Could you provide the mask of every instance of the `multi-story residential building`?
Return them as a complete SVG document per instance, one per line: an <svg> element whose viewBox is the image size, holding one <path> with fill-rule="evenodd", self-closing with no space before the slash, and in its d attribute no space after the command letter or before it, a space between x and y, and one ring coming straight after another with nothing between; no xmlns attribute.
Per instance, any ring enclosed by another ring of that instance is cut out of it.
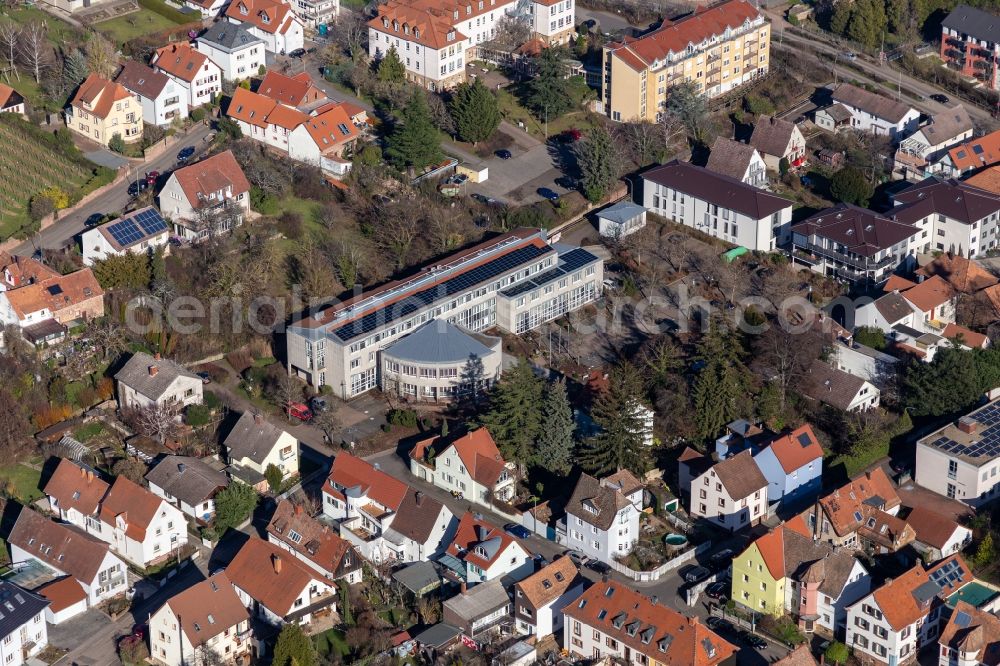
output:
<svg viewBox="0 0 1000 666"><path fill-rule="evenodd" d="M490 507L495 501L508 502L513 498L515 489L514 469L515 465L504 460L488 429L483 427L449 441L436 438L417 443L410 455L410 470L415 476L476 503ZM433 450L434 456L426 455Z"/></svg>
<svg viewBox="0 0 1000 666"><path fill-rule="evenodd" d="M276 426L259 413L247 411L243 413L223 442L229 466L227 470L231 475L260 490L266 490L267 484L265 475L268 468L273 465L280 470L284 480L299 475L299 449L298 440L285 430Z"/></svg>
<svg viewBox="0 0 1000 666"><path fill-rule="evenodd" d="M155 70L171 78L183 91L190 108L199 107L212 101L214 95L221 93L222 71L220 67L192 45L186 42L169 44L156 50L153 55L151 63Z"/></svg>
<svg viewBox="0 0 1000 666"><path fill-rule="evenodd" d="M223 233L241 225L250 212L250 185L231 151L227 150L173 171L158 196L161 211L170 218L179 234L191 240L205 238L211 235Z"/></svg>
<svg viewBox="0 0 1000 666"><path fill-rule="evenodd" d="M53 342L65 336L68 326L104 316L104 293L90 267L64 275L55 275L0 292L0 325L10 325L19 327L23 338L37 345L43 342Z"/></svg>
<svg viewBox="0 0 1000 666"><path fill-rule="evenodd" d="M946 626L941 632L938 642L940 648L937 666L996 666L1000 649L996 641L1000 635L1000 619L995 614L983 611L964 601L959 601L955 606Z"/></svg>
<svg viewBox="0 0 1000 666"><path fill-rule="evenodd" d="M563 626L563 609L573 603L583 593L586 583L570 557L561 557L514 585L514 617L518 633L534 636L537 641L561 631Z"/></svg>
<svg viewBox="0 0 1000 666"><path fill-rule="evenodd" d="M115 135L119 135L125 142L129 143L141 140L144 116L140 100L121 85L92 73L80 86L65 110L65 116L68 129L100 144L107 145Z"/></svg>
<svg viewBox="0 0 1000 666"><path fill-rule="evenodd" d="M381 352L428 321L441 318L476 333L492 327L519 334L595 301L602 293L603 261L584 249L550 246L544 231L536 229L519 229L469 248L428 266L412 277L390 283L294 321L287 329L288 370L312 386L329 386L346 400L381 385L386 373Z"/></svg>
<svg viewBox="0 0 1000 666"><path fill-rule="evenodd" d="M225 570L226 575L232 583L242 603L252 616L276 627L289 623L309 624L315 612L329 609L336 610L337 594L335 584L279 546L253 536L242 547Z"/></svg>
<svg viewBox="0 0 1000 666"><path fill-rule="evenodd" d="M997 248L1000 243L1000 196L987 192L952 179L946 180L931 177L892 196L895 207L889 213L896 219L930 232L930 250L950 252L972 257Z"/></svg>
<svg viewBox="0 0 1000 666"><path fill-rule="evenodd" d="M816 358L807 370L800 384L800 392L806 397L846 412L865 411L877 408L880 402L881 390L870 381Z"/></svg>
<svg viewBox="0 0 1000 666"><path fill-rule="evenodd" d="M289 148L289 135L292 130L309 120L309 116L298 110L279 103L269 97L238 87L235 91L227 110L228 116L236 122L246 137L259 141L280 151L287 153Z"/></svg>
<svg viewBox="0 0 1000 666"><path fill-rule="evenodd" d="M110 487L93 469L64 458L60 458L55 469L42 490L48 498L50 508L61 521L79 526L85 526L88 521L98 522L100 503Z"/></svg>
<svg viewBox="0 0 1000 666"><path fill-rule="evenodd" d="M886 535L879 535L880 525L890 525L889 517L895 517L901 507L901 501L892 482L881 468L877 467L858 476L845 485L817 501L815 505L803 512L802 517L814 539L829 543L833 546L864 550L867 542L879 540ZM911 529L894 524L897 550L913 541L915 535Z"/></svg>
<svg viewBox="0 0 1000 666"><path fill-rule="evenodd" d="M168 599L148 620L148 633L151 654L156 663L166 666L185 666L189 664L227 663L243 666L251 662L251 637L250 616L223 570Z"/></svg>
<svg viewBox="0 0 1000 666"><path fill-rule="evenodd" d="M288 136L288 154L292 159L321 168L324 172L343 177L349 170L351 165L349 152L361 135L359 128L352 121L344 104L327 103L319 108L313 115L291 131Z"/></svg>
<svg viewBox="0 0 1000 666"><path fill-rule="evenodd" d="M958 105L951 109L932 115L928 123L920 127L910 136L902 141L897 150L894 161L894 170L905 179L912 173L919 176L930 170L937 170L935 166L947 154L949 149L971 138L973 134L973 122L964 106Z"/></svg>
<svg viewBox="0 0 1000 666"><path fill-rule="evenodd" d="M750 143L760 154L768 169L779 172L782 158L787 160L789 166L793 168L800 166L805 161L806 140L795 123L772 116L761 116L755 121Z"/></svg>
<svg viewBox="0 0 1000 666"><path fill-rule="evenodd" d="M455 533L445 553L437 560L446 570L446 574L462 583L475 584L505 578L516 581L526 578L534 572L534 563L531 553L516 539L504 530L488 522L479 513L467 512L460 519Z"/></svg>
<svg viewBox="0 0 1000 666"><path fill-rule="evenodd" d="M770 251L790 240L792 202L769 192L746 184L738 180L692 164L676 160L643 173L643 205L648 211L730 243L758 251Z"/></svg>
<svg viewBox="0 0 1000 666"><path fill-rule="evenodd" d="M203 383L201 378L174 361L161 358L158 353L152 356L144 352L136 352L129 360L115 375L119 404L119 408L142 408L154 405L161 407L172 406L179 409L195 404L201 404L203 399Z"/></svg>
<svg viewBox="0 0 1000 666"><path fill-rule="evenodd" d="M187 521L183 513L164 499L122 476L118 475L100 504L99 522L95 524L91 519L79 526L110 544L113 550L127 560L141 567L147 567L177 556L178 552L188 541Z"/></svg>
<svg viewBox="0 0 1000 666"><path fill-rule="evenodd" d="M946 602L951 595L974 580L968 567L960 555L954 555L926 570L921 562L900 576L892 579L848 608L846 643L859 658L885 665L909 663L915 660L920 649L937 641L942 620L948 613Z"/></svg>
<svg viewBox="0 0 1000 666"><path fill-rule="evenodd" d="M840 128L839 116L836 112L830 113L830 109L846 110L849 118L846 124L852 130L887 136L897 143L918 128L920 112L907 104L893 100L848 83L843 83L831 92L833 105L818 110L815 116L816 124L820 127L832 131Z"/></svg>
<svg viewBox="0 0 1000 666"><path fill-rule="evenodd" d="M471 589L466 586L462 587L460 593L444 601L442 605L442 622L456 628L464 635L478 642L484 642L499 634L501 623L509 623L511 616L511 600L509 591L501 580L495 579L475 585Z"/></svg>
<svg viewBox="0 0 1000 666"><path fill-rule="evenodd" d="M915 264L915 253L925 251L931 242L928 230L846 203L840 203L833 207L819 212L795 224L792 228L793 260L821 274L871 286L880 284L902 265Z"/></svg>
<svg viewBox="0 0 1000 666"><path fill-rule="evenodd" d="M292 9L305 27L316 29L334 22L339 13L339 0L296 0L292 5Z"/></svg>
<svg viewBox="0 0 1000 666"><path fill-rule="evenodd" d="M475 49L479 45L494 38L497 23L501 18L515 12L517 3L512 0L393 0L378 7L379 14L368 22L369 34L369 57L378 60L394 49L406 68L407 79L430 90L445 90L466 81L466 64L475 58ZM555 35L565 31L565 11L559 11L564 24L549 32ZM558 5L564 7L564 2L571 2L569 18L572 19L572 0L562 0ZM551 10L546 7L536 11L548 14Z"/></svg>
<svg viewBox="0 0 1000 666"><path fill-rule="evenodd" d="M566 543L569 547L580 551L589 557L605 562L613 561L617 557L627 555L639 538L639 519L640 511L612 480L605 479L599 480L583 472L566 506Z"/></svg>
<svg viewBox="0 0 1000 666"><path fill-rule="evenodd" d="M726 0L711 7L701 9L677 21L665 20L659 28L640 37L609 43L603 48L603 65L602 100L605 113L614 121L657 121L665 110L671 88L682 82L693 82L698 92L710 98L724 94L766 74L769 68L770 25L761 11L749 0Z"/></svg>
<svg viewBox="0 0 1000 666"><path fill-rule="evenodd" d="M616 581L604 581L592 585L578 600L564 608L563 643L571 658L588 660L609 657L623 659L629 663L646 664L691 664L697 666L733 666L736 662L737 647L719 636L695 617L687 617L647 596Z"/></svg>
<svg viewBox="0 0 1000 666"><path fill-rule="evenodd" d="M575 35L575 0L534 0L531 4L531 22L532 38L542 40L547 46L569 44Z"/></svg>
<svg viewBox="0 0 1000 666"><path fill-rule="evenodd" d="M229 22L242 26L250 33L263 41L267 51L277 55L283 55L304 47L304 24L286 0L235 0L225 9L225 15Z"/></svg>
<svg viewBox="0 0 1000 666"><path fill-rule="evenodd" d="M223 79L231 81L239 81L248 79L259 74L261 68L266 66L266 55L265 42L239 25L226 21L218 21L198 37L195 42L197 50L205 55L220 68Z"/></svg>
<svg viewBox="0 0 1000 666"><path fill-rule="evenodd" d="M72 526L51 521L33 510L26 507L21 509L8 538L12 567L19 569L33 562L43 570L54 572L53 578L66 577L51 584L60 586L59 594L53 594L52 600L72 598L71 613L63 613L51 607L59 616L53 618L53 623L60 622L99 604L105 600L125 592L127 588L127 565L112 552L108 544Z"/></svg>
<svg viewBox="0 0 1000 666"><path fill-rule="evenodd" d="M923 438L917 441L915 477L916 483L937 493L975 507L985 504L995 499L1000 491L998 472L1000 468L1000 442L996 439L1000 430L1000 400L994 400Z"/></svg>
<svg viewBox="0 0 1000 666"><path fill-rule="evenodd" d="M749 451L744 451L714 464L702 473L692 477L690 484L689 513L695 519L702 518L723 528L733 531L756 525L766 517L768 505L768 482Z"/></svg>
<svg viewBox="0 0 1000 666"><path fill-rule="evenodd" d="M743 553L732 559L732 599L739 605L752 612L776 616L788 613L794 616L802 629L808 632L821 629L837 637L843 636L849 606L870 592L871 580L868 571L852 552L836 549L828 544L814 541L801 517L796 517L754 541Z"/></svg>
<svg viewBox="0 0 1000 666"><path fill-rule="evenodd" d="M364 558L377 563L390 559L408 562L427 560L447 547L448 539L453 532L456 521L450 510L437 500L408 486L369 463L346 452L341 452L336 456L329 475L322 489L324 517L339 526L340 536L354 545Z"/></svg>
<svg viewBox="0 0 1000 666"><path fill-rule="evenodd" d="M352 584L362 582L362 561L354 547L331 530L328 525L322 523L306 513L302 506L283 498L278 503L267 527L268 541L284 548L331 581L342 580Z"/></svg>
<svg viewBox="0 0 1000 666"><path fill-rule="evenodd" d="M84 231L81 237L81 247L84 266L90 266L97 262L113 256L122 256L129 253L144 254L162 247L168 253L170 231L169 226L156 209L149 206L124 215L112 221Z"/></svg>
<svg viewBox="0 0 1000 666"><path fill-rule="evenodd" d="M435 319L422 325L412 333L383 350L382 384L383 390L411 400L434 402L446 402L488 390L500 377L503 359L501 338L464 330L444 319Z"/></svg>
<svg viewBox="0 0 1000 666"><path fill-rule="evenodd" d="M822 484L822 466L823 450L808 423L774 439L758 453L754 454L754 460L768 483L768 501L789 503L814 498L820 492Z"/></svg>
<svg viewBox="0 0 1000 666"><path fill-rule="evenodd" d="M945 177L959 178L979 169L997 164L1000 160L1000 129L980 137L975 138L950 149L938 162L928 165L927 170L933 174Z"/></svg>
<svg viewBox="0 0 1000 666"><path fill-rule="evenodd" d="M176 81L164 74L134 60L127 60L115 79L115 82L122 85L139 100L144 122L162 127L168 126L176 119L182 119L187 116L189 109L187 92Z"/></svg>
<svg viewBox="0 0 1000 666"><path fill-rule="evenodd" d="M957 553L972 541L972 530L956 522L953 517L944 515L924 506L916 506L906 516L907 523L911 525L916 533L914 547L932 562L936 561Z"/></svg>
<svg viewBox="0 0 1000 666"><path fill-rule="evenodd" d="M186 515L203 524L208 524L215 514L215 495L229 485L229 479L225 473L212 467L202 459L189 456L165 456L144 476L151 491L174 505Z"/></svg>
<svg viewBox="0 0 1000 666"><path fill-rule="evenodd" d="M762 157L752 145L719 136L712 146L706 169L735 179L753 187L766 188L768 182L766 165Z"/></svg>
<svg viewBox="0 0 1000 666"><path fill-rule="evenodd" d="M1000 15L965 5L959 5L941 22L942 29L940 57L950 68L956 70L966 77L971 77L992 90L1000 89L1000 19Z"/></svg>
<svg viewBox="0 0 1000 666"><path fill-rule="evenodd" d="M0 606L4 609L0 619L0 662L7 666L21 666L28 663L38 663L33 658L48 647L48 640L45 613L50 604L46 598L22 588L10 582L4 581L0 583Z"/></svg>

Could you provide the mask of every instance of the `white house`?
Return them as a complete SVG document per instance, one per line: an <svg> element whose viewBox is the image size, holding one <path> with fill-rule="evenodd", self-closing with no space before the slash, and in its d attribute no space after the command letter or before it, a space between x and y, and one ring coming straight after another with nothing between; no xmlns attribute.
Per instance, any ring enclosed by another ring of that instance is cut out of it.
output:
<svg viewBox="0 0 1000 666"><path fill-rule="evenodd" d="M148 253L162 246L167 252L170 232L166 222L152 206L134 211L107 223L84 231L81 237L81 246L84 265L91 266L96 262L112 256L121 256L127 253Z"/></svg>
<svg viewBox="0 0 1000 666"><path fill-rule="evenodd" d="M534 563L531 553L515 538L502 529L484 520L480 513L466 512L460 520L455 534L444 555L437 561L447 568L449 574L468 584L473 584L507 577L515 581L525 578L534 572Z"/></svg>
<svg viewBox="0 0 1000 666"><path fill-rule="evenodd" d="M815 497L822 490L822 468L823 450L808 423L799 428L777 438L752 457L768 483L768 502L796 502Z"/></svg>
<svg viewBox="0 0 1000 666"><path fill-rule="evenodd" d="M798 167L805 161L806 140L795 123L772 116L759 116L755 122L753 132L750 139L750 143L760 154L764 161L767 168L779 172L782 159L786 159L791 167Z"/></svg>
<svg viewBox="0 0 1000 666"><path fill-rule="evenodd" d="M227 472L248 484L262 490L266 489L265 473L269 466L273 465L281 471L283 479L299 475L298 456L298 440L286 431L274 425L260 414L247 411L243 413L223 442L229 467Z"/></svg>
<svg viewBox="0 0 1000 666"><path fill-rule="evenodd" d="M199 14L204 18L218 16L223 9L229 4L229 0L183 0L183 6L188 9Z"/></svg>
<svg viewBox="0 0 1000 666"><path fill-rule="evenodd" d="M791 201L704 168L676 160L643 173L643 206L650 212L736 245L759 251L770 251L790 239L792 205Z"/></svg>
<svg viewBox="0 0 1000 666"><path fill-rule="evenodd" d="M265 42L239 25L226 21L218 21L196 38L196 49L206 56L219 67L223 78L230 81L239 81L248 79L259 74L260 68L266 66Z"/></svg>
<svg viewBox="0 0 1000 666"><path fill-rule="evenodd" d="M570 557L561 557L514 585L514 616L517 633L533 636L538 640L561 631L563 624L563 608L577 600L584 590L586 584Z"/></svg>
<svg viewBox="0 0 1000 666"><path fill-rule="evenodd" d="M267 527L268 541L283 548L331 581L344 580L348 583L359 583L362 579L362 561L355 548L347 541L339 536L327 525L308 515L300 504L294 504L287 499L282 499L278 503Z"/></svg>
<svg viewBox="0 0 1000 666"><path fill-rule="evenodd" d="M1000 416L1000 400L994 400L919 440L917 444L915 473L914 478L917 484L942 495L976 507L994 500L1000 493L1000 451L992 444L994 435L999 431L996 419Z"/></svg>
<svg viewBox="0 0 1000 666"><path fill-rule="evenodd" d="M165 456L145 476L151 491L180 509L185 515L201 523L208 523L215 514L215 495L229 485L229 479L226 474L213 468L203 460L194 456Z"/></svg>
<svg viewBox="0 0 1000 666"><path fill-rule="evenodd" d="M327 25L334 22L339 13L339 0L296 0L292 6L294 12L306 27L315 29L322 25Z"/></svg>
<svg viewBox="0 0 1000 666"><path fill-rule="evenodd" d="M191 240L225 232L241 225L250 212L250 185L231 151L227 150L173 171L158 196L161 211L171 219L177 232Z"/></svg>
<svg viewBox="0 0 1000 666"><path fill-rule="evenodd" d="M294 13L290 4L284 0L235 0L226 8L225 15L229 22L240 25L253 35L263 40L266 50L274 54L285 54L304 47L304 23Z"/></svg>
<svg viewBox="0 0 1000 666"><path fill-rule="evenodd" d="M324 517L339 526L341 536L355 546L364 558L377 563L389 559L410 562L426 560L443 551L455 529L457 522L451 512L444 504L420 491L415 490L382 471L376 466L346 452L341 452L336 456L329 475L322 488Z"/></svg>
<svg viewBox="0 0 1000 666"><path fill-rule="evenodd" d="M898 142L917 129L921 112L908 105L868 91L848 83L842 83L832 92L833 106L838 105L847 110L850 116L848 126L857 131L889 136L893 141ZM820 109L816 117L817 125L826 129L836 129L825 122Z"/></svg>
<svg viewBox="0 0 1000 666"><path fill-rule="evenodd" d="M314 612L329 608L335 611L337 594L335 584L282 548L254 536L245 543L225 570L226 575L232 583L242 603L250 612L251 616L275 626L288 623L309 624Z"/></svg>
<svg viewBox="0 0 1000 666"><path fill-rule="evenodd" d="M0 585L0 606L3 610L0 620L0 662L7 666L20 666L43 651L48 646L48 640L45 613L50 603L46 598L4 580Z"/></svg>
<svg viewBox="0 0 1000 666"><path fill-rule="evenodd" d="M58 580L50 585L59 585L59 598L72 598L71 612L53 618L54 623L96 605L109 598L125 593L127 586L127 565L112 552L108 544L74 527L52 521L31 509L22 507L8 539L12 564L16 567L33 561L44 570L49 570ZM71 588L77 597L72 597L66 588Z"/></svg>
<svg viewBox="0 0 1000 666"><path fill-rule="evenodd" d="M881 394L880 389L868 380L845 371L818 359L810 365L800 382L799 391L807 397L845 412L864 411L877 408L880 403Z"/></svg>
<svg viewBox="0 0 1000 666"><path fill-rule="evenodd" d="M975 666L996 664L997 641L1000 636L1000 619L993 613L982 610L965 601L958 601L945 627L942 631L939 640L938 666Z"/></svg>
<svg viewBox="0 0 1000 666"><path fill-rule="evenodd" d="M640 509L622 492L620 484L608 479L599 480L585 473L580 478L566 506L566 545L592 558L605 562L611 562L616 557L628 554L639 537L639 519Z"/></svg>
<svg viewBox="0 0 1000 666"><path fill-rule="evenodd" d="M960 555L954 555L926 570L921 562L902 575L892 579L848 608L848 617L846 629L846 643L860 659L868 658L883 664L896 664L915 660L918 648L938 640L945 599L973 580L970 570Z"/></svg>
<svg viewBox="0 0 1000 666"><path fill-rule="evenodd" d="M23 96L11 87L0 82L0 113L14 113L22 116L26 116L25 101Z"/></svg>
<svg viewBox="0 0 1000 666"><path fill-rule="evenodd" d="M935 169L932 165L938 163L947 154L949 149L973 137L973 123L965 107L960 104L951 109L932 115L928 123L917 128L915 132L901 142L896 157L897 164L902 157L904 162L912 162L919 172L923 168Z"/></svg>
<svg viewBox="0 0 1000 666"><path fill-rule="evenodd" d="M175 557L188 540L187 521L182 512L162 498L124 477L118 476L101 503L99 527L88 521L87 531L111 544L113 550L124 558L142 568Z"/></svg>
<svg viewBox="0 0 1000 666"><path fill-rule="evenodd" d="M508 501L513 497L515 482L512 472L513 464L504 460L488 429L483 427L448 442L435 438L418 443L410 456L411 473L448 491L458 493L470 501L490 507L495 500ZM434 468L427 474L427 465L424 461L428 449L436 449L433 461Z"/></svg>
<svg viewBox="0 0 1000 666"><path fill-rule="evenodd" d="M301 111L281 104L269 97L237 87L227 109L227 115L236 122L245 136L287 153L289 149L289 135L293 130L309 120L309 116Z"/></svg>
<svg viewBox="0 0 1000 666"><path fill-rule="evenodd" d="M50 508L60 520L84 529L88 528L88 523L93 523L94 528L98 529L100 505L111 485L103 480L90 468L61 457L56 467L43 490L48 499Z"/></svg>
<svg viewBox="0 0 1000 666"><path fill-rule="evenodd" d="M706 167L710 171L730 177L756 188L766 188L768 183L767 168L763 158L753 146L750 144L719 136L714 143Z"/></svg>
<svg viewBox="0 0 1000 666"><path fill-rule="evenodd" d="M918 506L913 508L906 517L906 522L916 531L916 540L913 545L932 559L929 561L936 561L959 552L972 540L972 530L956 522L952 517L943 515L923 506Z"/></svg>
<svg viewBox="0 0 1000 666"><path fill-rule="evenodd" d="M541 40L547 45L569 44L575 34L575 0L534 0L531 4L531 14L530 18L532 37Z"/></svg>
<svg viewBox="0 0 1000 666"><path fill-rule="evenodd" d="M749 451L745 450L723 461L718 462L691 480L689 507L689 513L694 519L702 518L730 531L735 531L757 524L766 516L768 504L768 482Z"/></svg>
<svg viewBox="0 0 1000 666"><path fill-rule="evenodd" d="M225 572L219 572L168 599L148 620L148 634L151 655L158 663L167 666L185 666L192 664L217 663L221 662L242 666L250 663L252 638L249 614Z"/></svg>
<svg viewBox="0 0 1000 666"><path fill-rule="evenodd" d="M601 236L618 240L645 227L646 223L646 209L629 201L621 201L602 210L597 213L598 221L598 229Z"/></svg>
<svg viewBox="0 0 1000 666"><path fill-rule="evenodd" d="M221 93L222 71L220 67L203 53L197 50L189 43L171 43L154 51L151 63L155 70L163 73L169 77L183 90L189 106L195 108L211 102L215 95Z"/></svg>
<svg viewBox="0 0 1000 666"><path fill-rule="evenodd" d="M930 234L930 251L937 250L973 257L998 247L1000 223L1000 196L953 179L945 180L931 177L892 196L895 207L887 213L902 221L919 227Z"/></svg>
<svg viewBox="0 0 1000 666"><path fill-rule="evenodd" d="M174 80L163 73L155 70L137 61L127 60L114 80L137 97L141 105L143 118L145 122L162 127L168 126L176 119L183 119L189 113L189 100L187 92Z"/></svg>
<svg viewBox="0 0 1000 666"><path fill-rule="evenodd" d="M190 405L201 404L203 400L203 380L178 363L168 359L161 358L159 354L152 356L144 352L136 352L129 360L115 375L119 408L144 408L151 405L179 410Z"/></svg>
<svg viewBox="0 0 1000 666"><path fill-rule="evenodd" d="M335 175L344 175L349 169L351 162L343 157L345 150L351 147L361 134L342 104L331 104L322 108L322 112L307 119L288 134L288 154L292 159L316 166Z"/></svg>

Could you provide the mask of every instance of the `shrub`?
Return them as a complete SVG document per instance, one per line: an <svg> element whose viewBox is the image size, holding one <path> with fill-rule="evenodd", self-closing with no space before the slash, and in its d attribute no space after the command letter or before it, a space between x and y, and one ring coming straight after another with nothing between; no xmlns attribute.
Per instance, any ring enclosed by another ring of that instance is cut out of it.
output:
<svg viewBox="0 0 1000 666"><path fill-rule="evenodd" d="M114 133L109 141L108 146L109 149L122 155L125 151L125 143L123 137L118 133Z"/></svg>
<svg viewBox="0 0 1000 666"><path fill-rule="evenodd" d="M855 331L854 338L857 343L879 350L885 349L886 344L885 334L882 329L872 326L862 326Z"/></svg>
<svg viewBox="0 0 1000 666"><path fill-rule="evenodd" d="M255 186L251 186L250 196L251 198L251 206L254 210L263 215L269 216L277 214L279 210L278 201L274 196L267 193Z"/></svg>
<svg viewBox="0 0 1000 666"><path fill-rule="evenodd" d="M131 635L121 639L118 645L119 656L123 664L129 666L143 664L149 656L149 651L143 637L136 635Z"/></svg>
<svg viewBox="0 0 1000 666"><path fill-rule="evenodd" d="M280 490L283 474L279 467L273 464L269 464L265 470L264 476L272 493L276 493Z"/></svg>
<svg viewBox="0 0 1000 666"><path fill-rule="evenodd" d="M206 112L204 108L200 107L196 107L190 111L190 115L191 119L195 122L200 122L204 120L206 116Z"/></svg>
<svg viewBox="0 0 1000 666"><path fill-rule="evenodd" d="M41 190L38 194L38 196L48 197L52 202L54 209L57 210L64 209L70 205L70 198L67 193L57 186L51 186Z"/></svg>
<svg viewBox="0 0 1000 666"><path fill-rule="evenodd" d="M299 240L303 235L303 222L301 214L293 211L286 211L279 219L277 227L280 232L286 237L293 240Z"/></svg>
<svg viewBox="0 0 1000 666"><path fill-rule="evenodd" d="M37 194L31 198L29 205L29 214L32 220L37 222L56 211L51 199L41 194Z"/></svg>
<svg viewBox="0 0 1000 666"><path fill-rule="evenodd" d="M211 411L218 409L222 406L222 402L218 396L212 391L204 391L203 398L204 406Z"/></svg>
<svg viewBox="0 0 1000 666"><path fill-rule="evenodd" d="M391 425L409 428L413 428L417 426L417 416L416 412L412 410L392 409L387 414L387 420Z"/></svg>
<svg viewBox="0 0 1000 666"><path fill-rule="evenodd" d="M193 427L198 427L206 425L209 421L210 417L210 409L205 405L199 405L195 404L188 407L185 413L185 420L187 424Z"/></svg>

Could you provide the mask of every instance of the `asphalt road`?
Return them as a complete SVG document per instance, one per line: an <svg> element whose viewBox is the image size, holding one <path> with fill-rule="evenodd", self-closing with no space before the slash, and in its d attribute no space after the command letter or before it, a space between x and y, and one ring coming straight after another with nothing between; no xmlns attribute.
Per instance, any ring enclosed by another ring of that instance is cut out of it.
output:
<svg viewBox="0 0 1000 666"><path fill-rule="evenodd" d="M128 181L114 187L37 234L17 247L15 253L29 256L36 248L59 249L71 244L84 229L84 222L92 214L120 213L132 198L127 192ZM194 146L196 150L195 158L203 154L210 146L204 140L212 130L202 123L196 124L172 147L157 158L144 162L133 161L129 169L140 177L150 171L160 171L161 179L177 166L176 153L185 146Z"/></svg>

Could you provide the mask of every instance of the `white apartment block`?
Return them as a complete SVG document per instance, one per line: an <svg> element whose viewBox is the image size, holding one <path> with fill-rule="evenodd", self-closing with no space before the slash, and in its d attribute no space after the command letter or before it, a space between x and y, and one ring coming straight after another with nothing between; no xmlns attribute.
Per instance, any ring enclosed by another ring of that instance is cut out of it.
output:
<svg viewBox="0 0 1000 666"><path fill-rule="evenodd" d="M288 370L312 386L329 386L345 400L382 385L380 352L428 321L441 318L475 333L493 327L519 335L596 300L602 294L603 261L582 248L557 248L549 244L544 230L522 228L455 254L405 280L397 281L296 320L287 330Z"/></svg>
<svg viewBox="0 0 1000 666"><path fill-rule="evenodd" d="M293 11L306 27L315 29L322 25L331 24L339 14L339 0L293 0L292 5Z"/></svg>
<svg viewBox="0 0 1000 666"><path fill-rule="evenodd" d="M648 211L730 243L758 251L770 251L790 239L790 226L792 214L792 202L769 192L750 186L735 179L688 163L674 161L643 173L643 205Z"/></svg>
<svg viewBox="0 0 1000 666"><path fill-rule="evenodd" d="M234 81L239 81L258 75L261 67L266 67L266 55L265 42L239 25L226 21L219 21L196 39L196 49L220 67L223 79Z"/></svg>
<svg viewBox="0 0 1000 666"><path fill-rule="evenodd" d="M895 207L887 213L895 219L918 227L921 231L919 246L926 252L938 250L973 257L1000 246L1000 196L965 184L953 179L945 180L931 177L893 196Z"/></svg>
<svg viewBox="0 0 1000 666"><path fill-rule="evenodd" d="M947 497L977 507L996 499L1000 490L1000 406L1000 400L995 400L918 441L916 455L915 481L919 485Z"/></svg>
<svg viewBox="0 0 1000 666"><path fill-rule="evenodd" d="M597 479L587 474L582 474L566 507L566 544L569 548L577 550L594 559L610 563L617 557L627 555L639 538L639 509L612 484Z"/></svg>
<svg viewBox="0 0 1000 666"><path fill-rule="evenodd" d="M575 0L544 0L531 3L531 20L533 37L543 40L546 44L553 45L566 44L570 43L575 32Z"/></svg>

